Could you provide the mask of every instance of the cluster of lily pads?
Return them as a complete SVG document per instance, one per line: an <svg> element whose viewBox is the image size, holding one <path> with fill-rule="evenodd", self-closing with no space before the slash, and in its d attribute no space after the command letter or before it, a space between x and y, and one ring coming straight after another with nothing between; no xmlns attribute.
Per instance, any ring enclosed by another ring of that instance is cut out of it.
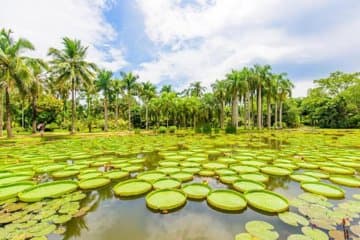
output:
<svg viewBox="0 0 360 240"><path fill-rule="evenodd" d="M164 213L181 208L189 200L206 200L209 205L217 210L241 212L249 207L262 213L278 214L280 220L295 227L301 226L301 233L289 235L288 240L305 239L328 239L328 235L339 237L344 218L349 226L349 232L355 237L360 237L359 228L350 221L359 218L360 202L356 199L342 202L335 206L328 199L341 199L347 196L344 187L359 188L360 151L353 144L359 137L349 134L339 135L308 132L293 133L284 131L276 135L269 133L256 133L230 136L220 135L213 137L199 135L185 136L166 135L156 136L137 136L59 140L39 145L35 144L18 142L14 145L2 147L0 153L0 199L2 217L0 232L0 239L12 237L44 237L50 233L61 234L66 230L65 223L75 217L85 215L89 207L81 208L81 201L92 190L102 187L111 186L113 193L121 199L145 195L146 204L150 209ZM239 234L235 239L278 239L279 235L271 224L252 221L245 226L246 232ZM286 178L299 183L299 187L307 192L292 200L270 189L270 178ZM206 183L212 178L220 182L225 187L215 188ZM256 225L262 226L257 232L253 232ZM31 209L40 205L40 209Z"/></svg>

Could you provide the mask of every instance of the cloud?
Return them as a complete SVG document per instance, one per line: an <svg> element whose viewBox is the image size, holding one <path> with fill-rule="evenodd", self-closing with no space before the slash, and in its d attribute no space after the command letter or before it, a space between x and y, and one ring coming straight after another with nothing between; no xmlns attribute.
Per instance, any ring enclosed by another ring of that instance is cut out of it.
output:
<svg viewBox="0 0 360 240"><path fill-rule="evenodd" d="M88 55L88 59L100 65L100 66L109 68L114 71L119 69L126 65L122 47L105 47L110 44L115 40L117 36L116 32L103 16L104 11L111 6L112 2L104 0L63 0L59 1L39 0L34 0L30 1L24 0L4 0L1 2L0 15L0 26L12 29L16 37L24 37L31 41L35 46L37 50L30 54L39 57L46 57L47 52L49 47L54 47L61 48L61 41L64 36L80 39L84 45L89 45Z"/></svg>
<svg viewBox="0 0 360 240"><path fill-rule="evenodd" d="M345 6L341 9L331 1L323 0L315 1L307 0L303 1L261 0L248 1L244 0L210 1L196 1L185 3L179 0L155 0L151 1L143 0L138 0L137 4L144 17L145 31L151 41L160 47L156 59L140 64L137 72L141 79L149 80L157 84L166 82L171 83L184 87L193 81L201 81L205 86L209 86L216 79L220 79L232 68L238 68L256 63L283 64L315 64L333 59L342 60L354 68L360 61L357 57L360 47L360 33L354 29L360 29L360 20L356 17L356 13L360 8L360 4L351 7ZM323 16L327 14L325 9L331 7L339 13L346 10L346 16L333 23L327 23L320 25L316 31L296 31L296 28L306 28L305 24L311 25L313 21L320 21ZM303 95L307 90L299 90L311 86L310 80L304 80L294 75L297 93ZM307 16L311 12L314 16Z"/></svg>

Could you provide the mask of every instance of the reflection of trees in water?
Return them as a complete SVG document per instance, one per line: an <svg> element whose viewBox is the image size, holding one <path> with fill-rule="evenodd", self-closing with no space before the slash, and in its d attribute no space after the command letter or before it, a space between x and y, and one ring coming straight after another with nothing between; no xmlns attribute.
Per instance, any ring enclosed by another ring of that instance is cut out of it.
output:
<svg viewBox="0 0 360 240"><path fill-rule="evenodd" d="M170 239L179 240L206 240L233 239L233 234L229 232L227 227L225 224L210 217L206 214L188 213L183 215L179 215L173 218L168 218L168 216L164 216L165 220L153 222L147 225L146 232L147 240L166 240Z"/></svg>
<svg viewBox="0 0 360 240"><path fill-rule="evenodd" d="M64 234L64 240L70 239L76 237L80 237L81 235L81 231L84 229L88 230L87 224L84 217L77 217L79 218L74 218L69 222L66 225L66 231Z"/></svg>
<svg viewBox="0 0 360 240"><path fill-rule="evenodd" d="M277 177L273 176L270 176L269 179L269 181L267 185L267 189L269 190L273 190L278 188L287 189L288 189L288 185L291 181L291 179L287 176L282 177L278 176Z"/></svg>

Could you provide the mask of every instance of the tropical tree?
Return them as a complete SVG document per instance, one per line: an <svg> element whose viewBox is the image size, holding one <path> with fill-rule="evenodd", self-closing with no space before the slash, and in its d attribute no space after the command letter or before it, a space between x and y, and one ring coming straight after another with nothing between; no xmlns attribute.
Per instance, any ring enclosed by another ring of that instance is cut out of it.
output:
<svg viewBox="0 0 360 240"><path fill-rule="evenodd" d="M189 96L201 97L204 93L206 89L206 88L202 86L200 81L195 82L191 83L188 89L186 89L185 93Z"/></svg>
<svg viewBox="0 0 360 240"><path fill-rule="evenodd" d="M220 128L223 129L224 129L225 111L225 106L227 95L227 82L224 80L216 80L216 81L212 86L213 91L214 95L218 102L220 107L220 118L219 116L220 122Z"/></svg>
<svg viewBox="0 0 360 240"><path fill-rule="evenodd" d="M170 84L168 85L163 85L160 91L160 93L167 92L173 92L172 86Z"/></svg>
<svg viewBox="0 0 360 240"><path fill-rule="evenodd" d="M95 85L97 90L102 92L104 99L103 98L104 114L104 131L108 131L108 102L109 96L111 89L111 85L113 73L110 71L104 69L99 72L96 80L95 81Z"/></svg>
<svg viewBox="0 0 360 240"><path fill-rule="evenodd" d="M13 137L11 123L11 109L10 96L13 89L17 88L21 94L25 94L28 89L29 84L31 80L31 72L26 64L26 58L20 54L25 50L33 50L34 48L32 44L28 40L21 38L14 40L11 35L12 34L11 30L2 29L0 32L0 66L1 72L0 79L1 87L5 89L5 99L6 117L6 121L7 137L9 138Z"/></svg>
<svg viewBox="0 0 360 240"><path fill-rule="evenodd" d="M92 84L95 77L97 68L95 64L90 62L86 61L86 56L88 48L82 45L80 40L72 39L65 37L62 42L63 46L63 49L50 48L48 53L52 58L51 65L52 63L52 73L54 77L54 80L58 82L59 84L70 85L72 106L71 109L71 134L75 134L76 106L75 95L77 90L84 85L87 87Z"/></svg>
<svg viewBox="0 0 360 240"><path fill-rule="evenodd" d="M118 128L119 109L119 105L120 95L123 94L123 85L122 87L123 82L121 80L117 79L113 79L111 82L111 93L114 97L115 99L114 103L115 115L115 123Z"/></svg>
<svg viewBox="0 0 360 240"><path fill-rule="evenodd" d="M290 96L291 96L291 92L294 87L293 83L283 74L280 78L278 84L278 90L279 108L279 124L281 129L282 127L282 122L283 108L283 104L287 97Z"/></svg>
<svg viewBox="0 0 360 240"><path fill-rule="evenodd" d="M149 127L149 118L148 114L149 110L149 106L148 106L151 99L156 96L156 87L150 82L149 81L141 83L139 91L140 93L140 97L142 100L144 104L145 108L145 112L146 128L147 130Z"/></svg>
<svg viewBox="0 0 360 240"><path fill-rule="evenodd" d="M131 127L131 109L132 97L135 93L136 90L138 90L138 85L137 80L139 77L130 72L128 73L121 72L122 79L122 83L123 89L125 92L128 105L128 128L130 131Z"/></svg>

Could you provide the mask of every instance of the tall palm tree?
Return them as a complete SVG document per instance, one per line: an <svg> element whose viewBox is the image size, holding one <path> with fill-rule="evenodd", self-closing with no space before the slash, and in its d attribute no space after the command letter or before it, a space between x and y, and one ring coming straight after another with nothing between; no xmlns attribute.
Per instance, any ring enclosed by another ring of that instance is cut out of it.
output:
<svg viewBox="0 0 360 240"><path fill-rule="evenodd" d="M26 61L31 70L32 74L32 79L31 83L30 88L32 115L32 133L36 133L36 129L37 121L36 123L37 113L37 101L40 94L44 86L44 82L46 78L45 74L46 74L45 70L49 70L47 65L43 60L39 59L30 58Z"/></svg>
<svg viewBox="0 0 360 240"><path fill-rule="evenodd" d="M132 72L126 73L122 72L121 74L122 76L123 88L125 92L127 100L128 106L128 128L130 131L131 127L131 107L132 97L137 89L138 89L138 85L137 82L138 76L131 73Z"/></svg>
<svg viewBox="0 0 360 240"><path fill-rule="evenodd" d="M119 97L123 92L123 85L122 87L123 82L121 80L117 79L113 79L111 82L111 91L115 98L114 106L115 110L115 123L118 128L119 109Z"/></svg>
<svg viewBox="0 0 360 240"><path fill-rule="evenodd" d="M75 95L77 90L83 85L86 87L92 84L95 77L97 68L95 64L86 61L86 56L88 47L83 47L80 40L72 39L65 37L63 40L63 49L59 50L60 49L50 48L48 54L53 58L51 62L53 68L53 74L57 82L65 84L70 83L71 87L71 99L72 103L71 114L71 134L75 133L76 108Z"/></svg>
<svg viewBox="0 0 360 240"><path fill-rule="evenodd" d="M149 125L148 111L149 103L152 98L156 96L156 89L155 85L148 81L147 82L143 82L140 86L140 97L142 100L144 104L145 108L146 129L148 129Z"/></svg>
<svg viewBox="0 0 360 240"><path fill-rule="evenodd" d="M270 129L271 127L271 119L272 115L271 110L271 102L274 97L275 94L276 96L276 88L278 75L270 73L264 80L265 80L264 82L266 95L267 113L267 128Z"/></svg>
<svg viewBox="0 0 360 240"><path fill-rule="evenodd" d="M223 129L224 129L225 110L225 103L227 96L227 84L226 80L215 80L217 81L213 84L212 85L214 95L218 101L220 106L220 128Z"/></svg>
<svg viewBox="0 0 360 240"><path fill-rule="evenodd" d="M99 72L96 81L95 79L95 84L96 88L98 91L102 91L104 99L103 101L104 111L104 131L108 131L108 100L111 89L111 84L113 73L104 69Z"/></svg>
<svg viewBox="0 0 360 240"><path fill-rule="evenodd" d="M279 90L278 94L279 104L279 124L281 129L282 127L282 115L283 103L289 95L290 96L291 96L292 88L293 90L294 86L292 82L285 76L282 76L279 81Z"/></svg>
<svg viewBox="0 0 360 240"><path fill-rule="evenodd" d="M256 85L257 103L257 121L258 129L260 129L261 130L263 125L262 122L262 94L264 83L269 77L271 68L270 65L261 65L255 64L254 67L253 72L255 76Z"/></svg>
<svg viewBox="0 0 360 240"><path fill-rule="evenodd" d="M206 88L202 86L200 81L195 82L191 83L189 87L186 91L187 95L191 96L200 97L202 96L206 89Z"/></svg>
<svg viewBox="0 0 360 240"><path fill-rule="evenodd" d="M172 92L173 90L171 85L170 84L168 85L163 85L160 91L160 93L167 92Z"/></svg>
<svg viewBox="0 0 360 240"><path fill-rule="evenodd" d="M9 138L13 137L11 123L11 111L10 96L13 89L16 88L23 94L28 90L28 86L31 80L31 73L25 61L26 57L22 56L21 53L25 50L33 50L34 48L32 44L28 40L21 38L15 41L11 36L12 32L9 30L2 29L0 32L0 67L1 71L0 80L1 85L5 90L5 97L6 119L7 137Z"/></svg>

